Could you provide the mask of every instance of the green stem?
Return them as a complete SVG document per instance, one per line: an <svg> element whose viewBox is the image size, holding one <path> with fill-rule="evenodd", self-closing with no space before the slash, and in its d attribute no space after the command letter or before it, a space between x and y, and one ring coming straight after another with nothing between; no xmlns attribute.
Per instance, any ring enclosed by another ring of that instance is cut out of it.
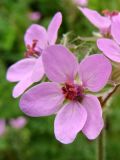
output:
<svg viewBox="0 0 120 160"><path fill-rule="evenodd" d="M104 127L104 128L101 133L98 139L97 144L97 160L105 160L106 158L106 154L105 156L106 151L105 153L106 141L106 124ZM108 101L117 90L118 89L120 85L117 85L113 90L113 91L109 93L107 97L102 101L102 97L99 98L102 108L106 106L106 104ZM104 123L105 125L106 123L106 117L104 114Z"/></svg>
<svg viewBox="0 0 120 160"><path fill-rule="evenodd" d="M117 85L112 92L110 92L106 98L105 98L103 102L101 102L102 109L104 107L107 102L115 92L116 92L120 85Z"/></svg>
<svg viewBox="0 0 120 160"><path fill-rule="evenodd" d="M105 150L106 145L106 141L105 137L106 139L105 135L106 137L105 132L105 128L104 128L101 133L98 139L97 144L97 160L105 160L106 158L105 152L106 154Z"/></svg>

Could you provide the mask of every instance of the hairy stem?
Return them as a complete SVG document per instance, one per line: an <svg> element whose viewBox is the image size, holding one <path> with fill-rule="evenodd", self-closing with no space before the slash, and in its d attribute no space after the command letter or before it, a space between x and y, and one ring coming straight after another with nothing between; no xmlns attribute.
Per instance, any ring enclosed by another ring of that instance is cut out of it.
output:
<svg viewBox="0 0 120 160"><path fill-rule="evenodd" d="M97 160L105 160L106 159L105 152L105 144L106 146L105 142L106 144L105 135L105 128L104 128L101 133L98 139L97 144Z"/></svg>
<svg viewBox="0 0 120 160"><path fill-rule="evenodd" d="M107 102L116 91L120 85L117 85L112 92L110 92L106 98L105 97L104 101L101 102L102 109L104 107Z"/></svg>
<svg viewBox="0 0 120 160"><path fill-rule="evenodd" d="M106 139L106 132L105 134L106 130L106 126L105 126L100 135L97 142L97 160L105 160L106 158L106 154L105 156L106 151L105 153ZM107 97L103 100L102 101L102 97L99 97L99 98L102 108L105 107L105 106L107 102L116 91L120 85L117 85L113 90L113 91L109 93ZM106 125L106 119L104 115L104 122Z"/></svg>
<svg viewBox="0 0 120 160"><path fill-rule="evenodd" d="M78 39L82 41L96 41L96 38L94 37L83 37L79 36Z"/></svg>

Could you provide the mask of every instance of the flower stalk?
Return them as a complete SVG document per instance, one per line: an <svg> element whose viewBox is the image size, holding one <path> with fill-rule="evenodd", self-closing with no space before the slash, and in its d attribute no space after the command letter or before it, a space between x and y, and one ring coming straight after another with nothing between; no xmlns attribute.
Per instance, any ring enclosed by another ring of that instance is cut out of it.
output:
<svg viewBox="0 0 120 160"><path fill-rule="evenodd" d="M106 158L106 150L105 152L106 148L105 150L106 146L106 118L104 114L104 122L105 126L102 131L98 139L97 144L97 160L105 160ZM107 97L102 101L101 97L100 99L99 99L101 103L102 108L103 108L107 105L106 104L111 97L116 92L120 85L116 85L116 86L113 90L113 91L109 93Z"/></svg>
<svg viewBox="0 0 120 160"><path fill-rule="evenodd" d="M106 129L105 126L101 133L98 139L97 144L97 160L105 160L106 158L106 153L105 155L106 151L105 153L106 141Z"/></svg>
<svg viewBox="0 0 120 160"><path fill-rule="evenodd" d="M101 102L102 109L103 107L104 109L106 102L107 104L107 102L111 97L117 90L119 88L120 84L119 85L115 85L117 86L113 89L113 91L109 93L107 97L105 98L103 102Z"/></svg>

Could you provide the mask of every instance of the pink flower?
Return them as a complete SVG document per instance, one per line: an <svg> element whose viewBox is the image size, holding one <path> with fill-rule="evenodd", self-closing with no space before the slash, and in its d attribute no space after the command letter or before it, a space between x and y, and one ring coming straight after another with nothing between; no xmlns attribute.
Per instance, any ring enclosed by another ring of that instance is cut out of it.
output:
<svg viewBox="0 0 120 160"><path fill-rule="evenodd" d="M72 142L81 130L89 139L95 139L99 134L103 126L102 111L100 103L96 96L91 94L87 94L87 90L93 92L97 92L101 90L106 84L108 80L111 73L111 64L108 59L101 54L92 55L85 59L79 64L75 56L71 52L61 45L54 45L49 47L44 51L43 56L43 60L45 72L48 77L52 82L45 82L35 86L26 92L21 98L20 103L20 107L23 112L29 116L37 117L42 116L46 116L56 114L54 126L55 134L56 138L61 142L67 144Z"/></svg>
<svg viewBox="0 0 120 160"><path fill-rule="evenodd" d="M97 40L97 45L98 47L107 57L116 62L120 62L120 15L116 16L113 20L111 27L111 32L113 39L103 38Z"/></svg>
<svg viewBox="0 0 120 160"><path fill-rule="evenodd" d="M43 50L50 45L56 44L55 43L57 39L58 30L61 24L62 20L62 16L60 12L59 12L57 13L56 13L48 27L47 32L45 28L39 25L35 24L31 25L27 30L24 37L25 43L27 50L26 54L25 54L27 58L25 58L19 61L13 65L8 69L7 76L7 80L13 82L18 82L18 84L14 87L13 92L13 97L15 97L15 98L19 96L31 85L35 82L37 82L41 80L44 74L44 69L41 55Z"/></svg>
<svg viewBox="0 0 120 160"><path fill-rule="evenodd" d="M116 11L111 12L107 10L104 10L103 12L104 16L100 15L97 11L86 8L79 8L80 10L87 18L93 25L99 29L100 33L104 36L111 35L111 25L114 17L116 17L119 13Z"/></svg>
<svg viewBox="0 0 120 160"><path fill-rule="evenodd" d="M14 128L18 129L22 128L26 125L27 121L24 117L19 117L15 119L11 119L10 121L10 125Z"/></svg>
<svg viewBox="0 0 120 160"><path fill-rule="evenodd" d="M6 124L4 119L0 119L0 136L3 136L6 130Z"/></svg>
<svg viewBox="0 0 120 160"><path fill-rule="evenodd" d="M82 6L82 7L87 6L88 2L88 0L73 0L77 5Z"/></svg>
<svg viewBox="0 0 120 160"><path fill-rule="evenodd" d="M34 21L38 21L41 17L41 13L37 11L36 12L32 12L28 14L29 19Z"/></svg>

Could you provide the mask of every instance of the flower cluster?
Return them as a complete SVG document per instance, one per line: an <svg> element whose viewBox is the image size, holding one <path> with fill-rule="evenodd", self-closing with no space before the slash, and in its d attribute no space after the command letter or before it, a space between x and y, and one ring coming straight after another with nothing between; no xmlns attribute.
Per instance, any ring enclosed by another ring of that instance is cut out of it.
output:
<svg viewBox="0 0 120 160"><path fill-rule="evenodd" d="M7 74L7 79L12 82L18 82L13 91L13 97L17 97L21 95L30 85L41 80L44 74L44 69L42 59L42 54L45 48L56 43L58 30L61 24L62 18L62 17L61 13L58 12L53 18L47 30L42 26L35 24L31 25L27 30L24 37L25 45L26 47L25 58L16 63L9 68Z"/></svg>
<svg viewBox="0 0 120 160"><path fill-rule="evenodd" d="M6 132L6 127L8 123L12 128L19 129L23 128L26 124L27 123L27 119L26 118L21 116L22 117L14 118L13 118L8 121L7 119L7 123L5 119L0 119L0 136L3 136Z"/></svg>
<svg viewBox="0 0 120 160"><path fill-rule="evenodd" d="M100 15L97 11L86 8L79 8L80 10L87 18L94 26L98 28L100 33L101 33L101 37L102 36L108 37L111 36L111 29L113 25L114 18L119 15L119 12L117 11L110 12L109 10L103 10L102 13L104 15Z"/></svg>
<svg viewBox="0 0 120 160"><path fill-rule="evenodd" d="M119 47L120 43L120 30L119 32L120 24L120 15L119 15L115 17L112 23L111 30L111 36L113 37L109 38L102 38L97 40L97 45L100 50L109 58L113 61L116 62L120 62L120 45Z"/></svg>
<svg viewBox="0 0 120 160"><path fill-rule="evenodd" d="M33 117L39 117L43 116L56 115L54 123L54 131L56 139L65 144L73 142L77 135L80 131L90 140L97 138L104 126L103 118L102 113L102 102L98 99L102 99L102 97L97 97L97 93L98 93L108 84L111 79L112 71L112 64L109 59L116 62L120 62L120 35L119 31L120 21L120 16L118 12L111 12L107 10L103 11L103 16L93 10L86 8L79 8L82 13L88 18L90 22L96 26L99 30L102 38L98 38L96 43L97 43L98 48L105 54L97 53L93 55L85 56L79 63L77 57L74 53L73 53L66 47L61 44L56 44L59 29L61 25L62 21L62 14L59 12L55 14L52 20L49 25L47 31L43 26L35 24L31 25L27 30L24 37L26 49L25 58L16 63L9 68L7 72L7 79L12 82L18 82L13 91L13 97L15 98L21 95L20 102L19 104L22 111L27 115ZM47 78L42 79L45 75ZM13 120L11 123L14 124Z"/></svg>
<svg viewBox="0 0 120 160"><path fill-rule="evenodd" d="M37 21L42 18L40 17L42 16L40 12L36 11L37 12L31 12L28 14L28 18L33 21Z"/></svg>
<svg viewBox="0 0 120 160"><path fill-rule="evenodd" d="M73 1L76 5L84 7L85 6L87 6L88 2L88 0L73 0Z"/></svg>

